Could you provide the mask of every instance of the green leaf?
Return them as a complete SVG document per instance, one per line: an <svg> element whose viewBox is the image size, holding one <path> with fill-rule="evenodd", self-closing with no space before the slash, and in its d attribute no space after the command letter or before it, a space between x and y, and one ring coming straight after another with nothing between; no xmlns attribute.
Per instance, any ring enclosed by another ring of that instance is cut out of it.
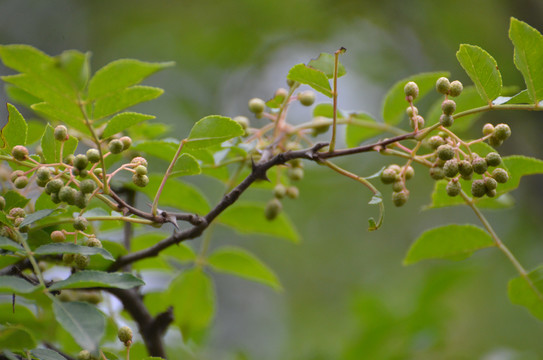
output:
<svg viewBox="0 0 543 360"><path fill-rule="evenodd" d="M196 333L201 332L209 326L214 315L215 301L215 295L213 285L211 280L200 268L195 268L182 273L173 280L170 285L169 297L172 301L175 323L181 330L185 341L193 337Z"/></svg>
<svg viewBox="0 0 543 360"><path fill-rule="evenodd" d="M543 161L541 160L529 157L515 155L502 158L503 163L509 172L510 178L505 184L499 184L497 189L498 193L504 193L518 188L521 177L528 175L543 174Z"/></svg>
<svg viewBox="0 0 543 360"><path fill-rule="evenodd" d="M104 314L95 307L87 303L81 302L63 302L53 299L53 309L56 319L62 326L82 348L89 350L91 352L97 351L100 342L105 332L105 325L106 323Z"/></svg>
<svg viewBox="0 0 543 360"><path fill-rule="evenodd" d="M192 249L184 243L181 243L175 246L171 246L164 250L156 257L141 260L134 264L133 265L135 270L146 269L172 269L172 260L183 263L195 261L196 255ZM136 236L132 240L132 251L136 252L147 248L170 236L172 234L161 232L153 232Z"/></svg>
<svg viewBox="0 0 543 360"><path fill-rule="evenodd" d="M9 326L4 328L0 332L0 349L21 350L27 350L36 347L37 345L36 341L32 335L28 330L21 326Z"/></svg>
<svg viewBox="0 0 543 360"><path fill-rule="evenodd" d="M115 260L111 254L106 250L102 248L90 247L75 244L71 243L56 243L50 244L43 245L34 250L34 255L52 255L68 253L73 254L89 255L94 255L98 254L104 258L112 261Z"/></svg>
<svg viewBox="0 0 543 360"><path fill-rule="evenodd" d="M90 73L90 66L89 62L91 54L89 52L85 53L80 52L76 50L68 50L61 53L57 58L59 64L62 69L67 73L78 90L83 90L87 84L89 79Z"/></svg>
<svg viewBox="0 0 543 360"><path fill-rule="evenodd" d="M44 67L54 65L54 59L32 46L15 44L16 45L4 45L0 46L0 56L6 66L22 73L31 73L38 72Z"/></svg>
<svg viewBox="0 0 543 360"><path fill-rule="evenodd" d="M532 103L538 104L543 98L543 36L535 29L527 24L512 17L510 25L509 36L514 46L514 61L516 66L523 76L526 84L528 93Z"/></svg>
<svg viewBox="0 0 543 360"><path fill-rule="evenodd" d="M92 113L93 119L100 119L111 115L137 104L157 98L165 92L159 88L147 86L136 85L124 89L114 93L110 96L99 99L94 103L94 108Z"/></svg>
<svg viewBox="0 0 543 360"><path fill-rule="evenodd" d="M48 288L51 290L97 287L102 288L112 288L129 289L135 287L141 286L145 284L142 280L129 273L109 273L100 271L88 270L79 271L71 275L66 279L55 283Z"/></svg>
<svg viewBox="0 0 543 360"><path fill-rule="evenodd" d="M317 91L329 97L332 97L332 90L330 86L328 78L325 73L319 70L309 67L304 64L298 64L291 68L287 76L287 79L305 84L310 86Z"/></svg>
<svg viewBox="0 0 543 360"><path fill-rule="evenodd" d="M6 201L6 205L4 211L6 212L11 209L15 207L18 207L23 208L27 205L30 200L23 196L17 192L12 190L10 190L2 195Z"/></svg>
<svg viewBox="0 0 543 360"><path fill-rule="evenodd" d="M8 250L11 251L15 252L20 251L24 251L24 248L19 244L6 237L0 236L0 249Z"/></svg>
<svg viewBox="0 0 543 360"><path fill-rule="evenodd" d="M172 176L179 176L196 175L201 173L201 169L199 164L195 157L189 154L184 153L178 158L172 170Z"/></svg>
<svg viewBox="0 0 543 360"><path fill-rule="evenodd" d="M135 150L140 151L163 160L170 162L173 158L180 143L167 139L165 140L148 140L134 143L134 144L131 148Z"/></svg>
<svg viewBox="0 0 543 360"><path fill-rule="evenodd" d="M29 225L46 217L51 215L52 213L56 211L56 209L43 209L45 210L40 210L26 216L22 222L21 221L20 227L24 226Z"/></svg>
<svg viewBox="0 0 543 360"><path fill-rule="evenodd" d="M0 212L0 224L4 224L10 226L11 226L11 223L6 216L6 214L4 212Z"/></svg>
<svg viewBox="0 0 543 360"><path fill-rule="evenodd" d="M212 115L200 119L192 128L188 138L186 139L187 143L186 145L192 148L204 148L220 144L225 141L244 134L243 128L235 121L227 117Z"/></svg>
<svg viewBox="0 0 543 360"><path fill-rule="evenodd" d="M218 222L225 225L233 228L241 233L251 233L264 234L279 237L295 242L299 242L299 236L293 225L284 213L279 214L272 222L266 219L264 213L265 204L237 202L236 204L226 209L217 219Z"/></svg>
<svg viewBox="0 0 543 360"><path fill-rule="evenodd" d="M252 254L239 248L233 247L223 247L214 251L208 258L208 263L212 266L214 270L231 274L244 278L265 284L276 290L281 290L281 286L277 277L273 271Z"/></svg>
<svg viewBox="0 0 543 360"><path fill-rule="evenodd" d="M364 113L351 114L351 122L347 124L346 131L346 143L348 147L355 147L365 140L369 139L383 132L379 127L381 124L377 123L375 119L371 115Z"/></svg>
<svg viewBox="0 0 543 360"><path fill-rule="evenodd" d="M8 293L20 295L25 294L30 294L41 289L41 286L36 286L21 278L13 276L0 276L0 293Z"/></svg>
<svg viewBox="0 0 543 360"><path fill-rule="evenodd" d="M43 349L39 348L41 349L35 349L30 352L33 356L40 360L66 360L66 358L57 352L53 350L49 349Z"/></svg>
<svg viewBox="0 0 543 360"><path fill-rule="evenodd" d="M29 107L36 103L41 102L41 99L36 97L32 95L20 88L16 86L6 83L5 86L5 91L9 98L13 100L15 103Z"/></svg>
<svg viewBox="0 0 543 360"><path fill-rule="evenodd" d="M111 136L124 130L141 122L151 119L155 118L155 116L142 114L133 112L125 112L118 114L109 120L105 129L101 137L106 138Z"/></svg>
<svg viewBox="0 0 543 360"><path fill-rule="evenodd" d="M448 258L460 256L466 257L471 255L474 251L485 248L495 246L495 243L489 234L483 230L473 225L459 225L453 224L431 229L423 233L411 246L404 261L404 265L412 264L424 259Z"/></svg>
<svg viewBox="0 0 543 360"><path fill-rule="evenodd" d="M85 120L82 116L82 114L79 109L72 109L71 108L72 112L64 103L62 107L46 102L42 102L31 105L31 108L41 116L47 119L51 120L55 122L62 122L86 135L90 135L90 132L88 128L85 123Z"/></svg>
<svg viewBox="0 0 543 360"><path fill-rule="evenodd" d="M333 117L333 104L329 103L321 103L314 106L313 111L313 117L323 116L332 119ZM336 110L337 115L337 119L343 119L344 117L340 110Z"/></svg>
<svg viewBox="0 0 543 360"><path fill-rule="evenodd" d="M26 145L27 129L27 125L26 121L16 108L12 105L8 103L7 107L9 115L7 124L2 128L0 135L3 144L2 148L10 151L14 146L21 145Z"/></svg>
<svg viewBox="0 0 543 360"><path fill-rule="evenodd" d="M173 62L152 63L131 59L121 59L112 62L106 65L96 72L89 83L88 90L88 99L92 100L104 97L120 90L137 84L147 77L158 71L174 65Z"/></svg>
<svg viewBox="0 0 543 360"><path fill-rule="evenodd" d="M480 96L487 104L491 104L493 100L500 95L502 86L502 78L497 63L493 57L480 47L466 44L462 44L456 54L458 60L475 85Z"/></svg>
<svg viewBox="0 0 543 360"><path fill-rule="evenodd" d="M397 125L405 115L408 104L405 98L404 88L407 82L412 81L417 82L419 89L419 95L414 102L416 103L427 94L431 91L434 90L436 81L441 77L450 77L450 72L434 72L432 73L421 73L401 80L392 86L385 97L382 109L382 117L385 122L392 125Z"/></svg>
<svg viewBox="0 0 543 360"><path fill-rule="evenodd" d="M432 193L432 203L426 207L427 209L434 208L439 208L451 206L467 205L461 196L451 197L447 195L446 188L448 181L444 180L435 182L434 189ZM511 208L514 204L514 200L510 195L505 193L504 184L498 184L497 193L499 195L493 198L485 197L472 199L478 208L496 209ZM460 180L460 183L464 192L471 196L471 187L472 181L468 181Z"/></svg>
<svg viewBox="0 0 543 360"><path fill-rule="evenodd" d="M325 74L329 80L333 78L335 63L335 55L327 53L321 53L316 59L312 59L308 64L309 67L314 69L319 70ZM345 67L340 63L338 63L338 72L337 76L338 78L346 74Z"/></svg>
<svg viewBox="0 0 543 360"><path fill-rule="evenodd" d="M532 315L541 320L543 320L543 267L541 266L527 274L529 281L530 279L531 284L524 278L520 276L509 281L508 288L508 293L510 300L513 304L524 306L529 310Z"/></svg>
<svg viewBox="0 0 543 360"><path fill-rule="evenodd" d="M49 123L45 129L45 130L41 139L41 145L42 151L44 158L47 163L55 163L60 162L60 155L61 142L55 140L54 135L54 129ZM75 137L71 136L65 141L63 146L62 157L64 158L73 153L77 147L78 141Z"/></svg>

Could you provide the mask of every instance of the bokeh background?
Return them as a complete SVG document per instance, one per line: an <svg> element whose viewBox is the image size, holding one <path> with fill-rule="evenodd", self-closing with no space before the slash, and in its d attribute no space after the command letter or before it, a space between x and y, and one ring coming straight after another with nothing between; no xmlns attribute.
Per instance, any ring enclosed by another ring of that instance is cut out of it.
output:
<svg viewBox="0 0 543 360"><path fill-rule="evenodd" d="M266 287L226 276L217 276L218 313L203 349L194 356L199 359L471 359L498 360L543 358L543 326L524 309L510 304L506 294L507 281L517 275L509 262L496 250L483 251L462 262L428 262L404 268L401 262L411 242L427 228L449 223L477 223L467 207L422 211L429 202L432 183L422 167L411 184L410 202L398 210L391 205L389 189L383 189L387 206L385 223L381 231L367 232L367 218L376 215L376 209L368 205L370 192L356 183L317 166L306 166L306 177L300 184L300 199L286 202L286 209L304 240L298 245L267 237L244 236L218 228L213 245L234 244L249 248L277 272L285 288L278 294ZM516 17L543 31L543 2L536 0L377 1L341 0L210 1L0 0L0 44L29 43L52 55L71 48L91 52L94 71L113 59L127 57L150 61L176 61L176 67L159 73L146 82L167 90L161 98L137 108L172 126L171 136L183 138L194 122L207 114L249 115L246 105L249 97L269 98L278 87L285 87L285 76L291 66L343 46L348 49L342 60L349 74L339 80L340 108L351 110L363 110L379 117L382 97L395 81L418 72L450 70L453 78L470 83L454 56L460 42L481 46L496 58L506 85L525 86L513 63L513 48L508 38L509 17ZM499 234L530 270L543 261L540 176L522 180L522 188L513 193L518 204L512 209L487 214ZM514 135L500 151L505 155L516 153L542 157L542 113L487 113L470 131L477 137L484 122L509 122ZM391 160L370 153L337 161L360 175L370 175ZM293 110L294 119L309 120L309 109ZM0 107L0 122L5 123L7 111ZM269 198L269 194L255 192L246 196ZM171 359L194 358L175 352ZM8 101L1 92L0 103Z"/></svg>

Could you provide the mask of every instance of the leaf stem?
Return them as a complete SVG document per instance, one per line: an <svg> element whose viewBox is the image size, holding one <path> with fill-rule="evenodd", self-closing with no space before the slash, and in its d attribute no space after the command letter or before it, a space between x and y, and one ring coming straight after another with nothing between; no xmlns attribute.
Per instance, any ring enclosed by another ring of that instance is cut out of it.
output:
<svg viewBox="0 0 543 360"><path fill-rule="evenodd" d="M178 148L166 172L158 189L152 204L152 210L151 212L153 216L156 216L157 214L158 203L162 192L165 185L174 167L176 162L179 157L184 146L188 139L183 139L180 143Z"/></svg>
<svg viewBox="0 0 543 360"><path fill-rule="evenodd" d="M31 250L24 236L23 236L18 232L17 231L17 236L19 241L22 245L31 264L35 273L38 278L40 285L44 287L45 289L45 285L41 271L38 264L35 259Z"/></svg>
<svg viewBox="0 0 543 360"><path fill-rule="evenodd" d="M342 47L336 51L335 50L333 81L333 117L332 132L332 136L329 148L329 152L333 152L335 148L336 143L337 123L337 102L338 94L337 85L338 71L339 59L339 55L345 53L346 49Z"/></svg>

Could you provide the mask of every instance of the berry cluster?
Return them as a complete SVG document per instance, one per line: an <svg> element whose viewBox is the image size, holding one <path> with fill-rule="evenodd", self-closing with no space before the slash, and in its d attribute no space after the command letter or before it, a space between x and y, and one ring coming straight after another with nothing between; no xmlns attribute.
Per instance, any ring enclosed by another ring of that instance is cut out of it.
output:
<svg viewBox="0 0 543 360"><path fill-rule="evenodd" d="M396 164L390 165L382 171L380 177L381 181L385 184L392 184L393 191L392 198L394 205L398 207L404 205L408 201L409 197L409 191L406 187L406 181L414 177L415 173L413 166L407 165L402 167Z"/></svg>
<svg viewBox="0 0 543 360"><path fill-rule="evenodd" d="M273 188L273 193L274 197L268 202L265 208L265 219L272 220L276 218L282 210L282 199L286 197L293 199L299 198L299 190L296 186L284 184L280 182ZM288 164L287 174L289 181L298 181L302 179L304 175L303 164L300 159L290 160Z"/></svg>

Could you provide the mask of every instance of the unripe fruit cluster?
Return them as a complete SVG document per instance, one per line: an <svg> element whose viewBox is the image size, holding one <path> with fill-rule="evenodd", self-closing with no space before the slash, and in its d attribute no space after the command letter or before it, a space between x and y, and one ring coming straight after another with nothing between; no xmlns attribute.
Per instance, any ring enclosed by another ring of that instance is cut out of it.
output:
<svg viewBox="0 0 543 360"><path fill-rule="evenodd" d="M495 126L489 123L488 123L483 126L483 135L488 136L488 142L491 146L496 147L500 145L511 136L511 131L510 127L506 124L499 124Z"/></svg>
<svg viewBox="0 0 543 360"><path fill-rule="evenodd" d="M393 202L395 206L400 206L404 205L407 201L409 197L409 192L405 186L405 181L410 179L414 177L415 173L414 169L410 165L406 167L401 167L395 164L390 165L382 171L380 177L381 181L385 184L392 184L393 191L392 198Z"/></svg>

